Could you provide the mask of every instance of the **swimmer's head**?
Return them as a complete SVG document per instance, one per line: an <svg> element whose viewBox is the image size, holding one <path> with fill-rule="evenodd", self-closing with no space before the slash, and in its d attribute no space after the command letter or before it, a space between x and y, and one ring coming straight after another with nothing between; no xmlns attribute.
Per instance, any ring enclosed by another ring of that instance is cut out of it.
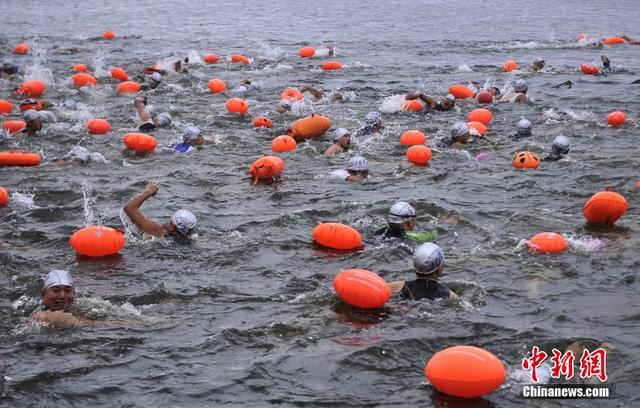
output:
<svg viewBox="0 0 640 408"><path fill-rule="evenodd" d="M190 211L185 209L180 209L173 214L170 222L167 229L172 236L179 238L184 238L189 239L194 231L197 224L197 219L195 215Z"/></svg>
<svg viewBox="0 0 640 408"><path fill-rule="evenodd" d="M34 131L42 130L42 118L39 112L33 109L28 109L23 114L23 118L27 124L27 128Z"/></svg>
<svg viewBox="0 0 640 408"><path fill-rule="evenodd" d="M532 132L532 123L528 120L524 118L523 118L516 124L517 132L518 136L522 137L526 137L531 136Z"/></svg>
<svg viewBox="0 0 640 408"><path fill-rule="evenodd" d="M552 145L552 149L553 153L560 155L561 154L568 154L570 150L570 142L569 138L563 135L559 135L553 140Z"/></svg>
<svg viewBox="0 0 640 408"><path fill-rule="evenodd" d="M279 113L285 113L286 111L290 111L292 106L292 102L290 100L286 99L281 99L278 104L278 105L275 110Z"/></svg>
<svg viewBox="0 0 640 408"><path fill-rule="evenodd" d="M186 127L183 133L182 137L184 143L191 145L203 145L204 139L201 135L201 129L195 126L191 125Z"/></svg>
<svg viewBox="0 0 640 408"><path fill-rule="evenodd" d="M452 139L462 143L466 143L470 136L469 128L466 122L458 121L453 124L451 128L451 135Z"/></svg>
<svg viewBox="0 0 640 408"><path fill-rule="evenodd" d="M337 144L344 148L348 148L350 145L350 139L351 135L349 131L347 129L343 128L337 128L334 132L333 137L333 141Z"/></svg>
<svg viewBox="0 0 640 408"><path fill-rule="evenodd" d="M162 75L158 72L153 72L150 76L149 74L149 79L153 80L154 82L159 83L162 81Z"/></svg>
<svg viewBox="0 0 640 408"><path fill-rule="evenodd" d="M167 126L171 123L172 119L171 115L167 112L162 112L164 113L161 113L156 116L156 120L158 124L159 127Z"/></svg>
<svg viewBox="0 0 640 408"><path fill-rule="evenodd" d="M499 88L497 87L491 87L486 90L490 93L491 93L492 96L499 96L501 93Z"/></svg>
<svg viewBox="0 0 640 408"><path fill-rule="evenodd" d="M50 310L54 311L61 310L63 311L68 309L73 303L75 299L75 289L74 284L69 272L62 270L53 270L46 275L43 279L43 287L41 293L42 300L45 310Z"/></svg>
<svg viewBox="0 0 640 408"><path fill-rule="evenodd" d="M359 176L364 178L368 177L369 168L367 160L361 156L353 156L348 162L347 170L351 176Z"/></svg>
<svg viewBox="0 0 640 408"><path fill-rule="evenodd" d="M444 254L442 250L438 245L431 243L424 243L415 249L413 259L413 263L417 274L419 275L426 276L441 271L444 265Z"/></svg>
<svg viewBox="0 0 640 408"><path fill-rule="evenodd" d="M74 156L79 160L84 163L91 161L91 157L90 153L85 147L79 146L74 146L70 152L69 151L69 156L73 155Z"/></svg>
<svg viewBox="0 0 640 408"><path fill-rule="evenodd" d="M367 114L365 118L365 124L368 126L376 125L381 125L381 116L380 112L376 111L372 111Z"/></svg>
<svg viewBox="0 0 640 408"><path fill-rule="evenodd" d="M42 106L40 102L34 98L29 98L22 101L19 106L20 110L24 112L25 111L31 109L39 110L38 108Z"/></svg>
<svg viewBox="0 0 640 408"><path fill-rule="evenodd" d="M414 208L409 204L405 202L401 201L394 204L390 209L388 213L388 223L391 225L399 227L399 228L411 230L415 227L416 221L416 212Z"/></svg>
<svg viewBox="0 0 640 408"><path fill-rule="evenodd" d="M440 100L440 107L444 110L449 110L454 108L456 99L455 96L451 94L448 94Z"/></svg>
<svg viewBox="0 0 640 408"><path fill-rule="evenodd" d="M513 86L515 92L518 93L526 93L528 89L528 84L526 80L522 79L517 79L519 80L514 81Z"/></svg>
<svg viewBox="0 0 640 408"><path fill-rule="evenodd" d="M545 64L545 60L540 57L538 57L534 59L533 64L536 68L540 69L544 68Z"/></svg>

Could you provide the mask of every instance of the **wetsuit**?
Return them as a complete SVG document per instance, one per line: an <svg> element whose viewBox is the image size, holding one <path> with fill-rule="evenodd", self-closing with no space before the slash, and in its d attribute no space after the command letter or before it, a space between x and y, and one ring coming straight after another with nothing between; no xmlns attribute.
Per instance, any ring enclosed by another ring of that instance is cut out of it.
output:
<svg viewBox="0 0 640 408"><path fill-rule="evenodd" d="M445 148L449 148L457 141L454 139L449 137L449 138L442 139L440 140L436 143L437 147Z"/></svg>
<svg viewBox="0 0 640 408"><path fill-rule="evenodd" d="M409 240L409 238L404 230L395 228L392 228L387 226L378 230L374 234L374 236L380 237L384 240L392 239Z"/></svg>
<svg viewBox="0 0 640 408"><path fill-rule="evenodd" d="M180 143L175 145L173 149L174 153L181 153L185 154L192 153L195 149L190 145L186 143Z"/></svg>
<svg viewBox="0 0 640 408"><path fill-rule="evenodd" d="M563 156L565 155L552 153L542 158L542 161L557 161L565 157Z"/></svg>
<svg viewBox="0 0 640 408"><path fill-rule="evenodd" d="M405 300L415 300L426 299L433 300L443 298L449 298L450 294L449 288L435 281L424 279L417 279L413 281L406 281L400 292L400 297Z"/></svg>

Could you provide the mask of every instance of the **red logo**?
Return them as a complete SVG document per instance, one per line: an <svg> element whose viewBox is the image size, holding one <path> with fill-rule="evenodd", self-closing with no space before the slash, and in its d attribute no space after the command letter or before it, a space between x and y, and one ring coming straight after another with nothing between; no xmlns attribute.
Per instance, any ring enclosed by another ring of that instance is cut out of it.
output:
<svg viewBox="0 0 640 408"><path fill-rule="evenodd" d="M606 350L599 348L591 352L585 348L579 361L580 367L580 378L587 379L596 376L601 382L605 382L608 378L606 372ZM552 365L551 370L551 377L557 379L563 376L567 380L573 378L574 372L575 354L570 350L563 353L555 348L551 350L553 355L550 359ZM534 346L531 352L531 357L522 359L522 368L530 371L531 378L532 382L538 383L538 374L537 370L548 357L547 353Z"/></svg>

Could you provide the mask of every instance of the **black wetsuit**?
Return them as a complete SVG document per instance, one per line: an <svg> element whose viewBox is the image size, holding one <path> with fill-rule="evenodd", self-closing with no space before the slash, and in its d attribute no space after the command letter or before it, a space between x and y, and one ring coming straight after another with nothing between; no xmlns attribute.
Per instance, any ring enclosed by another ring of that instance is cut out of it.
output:
<svg viewBox="0 0 640 408"><path fill-rule="evenodd" d="M557 161L565 157L561 154L552 153L548 155L544 157L543 157L541 161Z"/></svg>
<svg viewBox="0 0 640 408"><path fill-rule="evenodd" d="M421 279L417 279L412 281L406 281L400 293L400 297L405 300L415 300L426 299L433 300L443 298L449 298L450 294L449 288L433 280Z"/></svg>
<svg viewBox="0 0 640 408"><path fill-rule="evenodd" d="M377 230L374 234L374 236L380 237L384 240L392 239L409 240L409 238L404 230L400 229L394 228L388 226Z"/></svg>
<svg viewBox="0 0 640 408"><path fill-rule="evenodd" d="M449 148L454 144L456 143L456 140L450 137L443 139L440 140L436 143L437 147L445 148Z"/></svg>

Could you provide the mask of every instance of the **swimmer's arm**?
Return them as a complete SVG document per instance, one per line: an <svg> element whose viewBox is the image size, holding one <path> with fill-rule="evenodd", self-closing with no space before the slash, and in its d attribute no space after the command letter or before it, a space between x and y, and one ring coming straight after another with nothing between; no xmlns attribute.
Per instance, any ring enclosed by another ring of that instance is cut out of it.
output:
<svg viewBox="0 0 640 408"><path fill-rule="evenodd" d="M74 327L82 325L82 321L74 316L70 313L62 311L41 311L34 314L32 318L39 321L44 322L56 327Z"/></svg>
<svg viewBox="0 0 640 408"><path fill-rule="evenodd" d="M206 145L216 144L216 141L213 139L207 138L203 138L203 144Z"/></svg>
<svg viewBox="0 0 640 408"><path fill-rule="evenodd" d="M516 103L524 103L528 102L528 99L526 95L525 94L521 94L517 96L515 100Z"/></svg>
<svg viewBox="0 0 640 408"><path fill-rule="evenodd" d="M450 290L449 291L449 299L458 299L459 297L456 293Z"/></svg>
<svg viewBox="0 0 640 408"><path fill-rule="evenodd" d="M405 282L403 281L393 281L395 282L391 282L388 284L391 290L391 296L393 296L400 292L404 286Z"/></svg>
<svg viewBox="0 0 640 408"><path fill-rule="evenodd" d="M158 183L150 182L142 193L139 194L132 198L123 208L124 211L134 224L140 228L145 233L158 237L163 237L166 235L166 231L164 227L158 223L145 217L139 208L148 198L154 196L157 192L159 188L157 184Z"/></svg>
<svg viewBox="0 0 640 408"><path fill-rule="evenodd" d="M413 93L409 93L405 95L405 100L414 100L420 98L423 94L419 92L415 92Z"/></svg>
<svg viewBox="0 0 640 408"><path fill-rule="evenodd" d="M299 92L303 93L307 91L311 92L316 99L320 99L324 97L324 93L321 91L309 85L304 85L299 88Z"/></svg>
<svg viewBox="0 0 640 408"><path fill-rule="evenodd" d="M159 68L157 68L149 66L150 67L145 67L144 70L147 71L157 72L164 76L165 75L167 75L167 71L163 69Z"/></svg>
<svg viewBox="0 0 640 408"><path fill-rule="evenodd" d="M419 98L426 103L429 108L432 109L436 107L438 103L437 102L435 99L429 96L424 94L420 94Z"/></svg>

